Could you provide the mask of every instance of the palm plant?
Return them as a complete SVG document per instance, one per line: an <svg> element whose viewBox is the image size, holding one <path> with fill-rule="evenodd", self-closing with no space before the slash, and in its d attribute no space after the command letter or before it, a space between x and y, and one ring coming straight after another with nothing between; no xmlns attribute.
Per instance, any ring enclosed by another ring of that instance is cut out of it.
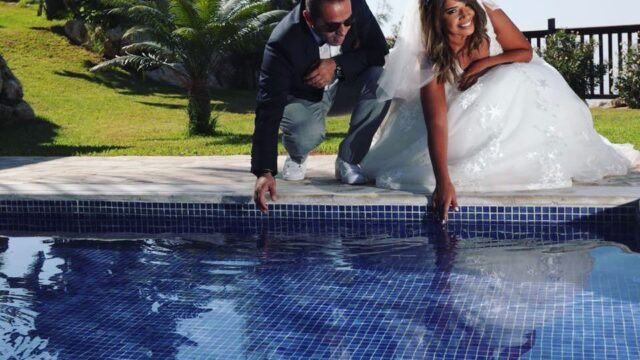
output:
<svg viewBox="0 0 640 360"><path fill-rule="evenodd" d="M215 122L211 121L211 97L208 85L209 76L215 69L220 67L229 52L236 47L238 42L256 33L269 29L287 13L281 10L272 10L270 1L240 0L112 0L110 14L122 16L135 25L127 30L122 39L131 43L123 48L125 55L101 63L90 70L95 71L114 66L118 66L142 71L165 67L171 70L188 91L188 103L187 110L189 117L188 134L193 135L207 135L215 133Z"/></svg>
<svg viewBox="0 0 640 360"><path fill-rule="evenodd" d="M241 39L233 44L227 55L227 59L233 66L234 73L232 75L233 86L245 89L255 89L257 86L258 75L262 63L264 47L270 35L272 27L276 25L274 22L271 26L264 27L262 31L251 32L243 34ZM272 9L286 10L279 13L283 15L294 7L296 0L269 0ZM224 74L228 77L230 74Z"/></svg>

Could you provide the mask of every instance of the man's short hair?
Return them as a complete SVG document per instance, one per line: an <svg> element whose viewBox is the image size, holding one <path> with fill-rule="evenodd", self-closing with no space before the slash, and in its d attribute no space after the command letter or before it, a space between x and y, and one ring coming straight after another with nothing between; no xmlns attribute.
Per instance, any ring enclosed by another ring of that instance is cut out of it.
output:
<svg viewBox="0 0 640 360"><path fill-rule="evenodd" d="M320 17L322 13L321 12L321 8L322 4L327 3L340 3L349 0L305 0L305 5L310 14L313 19L316 19Z"/></svg>

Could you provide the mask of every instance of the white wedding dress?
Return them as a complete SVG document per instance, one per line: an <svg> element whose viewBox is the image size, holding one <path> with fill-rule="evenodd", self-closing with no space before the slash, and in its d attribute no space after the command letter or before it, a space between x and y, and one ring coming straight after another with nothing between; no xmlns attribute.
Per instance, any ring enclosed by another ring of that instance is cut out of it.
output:
<svg viewBox="0 0 640 360"><path fill-rule="evenodd" d="M623 175L640 162L640 153L630 145L614 145L595 131L588 107L572 90L556 69L534 54L532 62L501 65L493 68L468 90L460 92L456 86L446 85L446 92L449 139L448 144L448 163L450 176L457 191L510 191L572 187L572 181L594 181L610 175ZM388 115L375 137L370 151L361 164L366 175L375 181L377 187L420 192L431 192L436 185L427 145L427 135L419 96L410 96L403 99L394 99ZM503 52L489 20L487 30L490 41L490 56ZM407 83L416 82L412 77Z"/></svg>

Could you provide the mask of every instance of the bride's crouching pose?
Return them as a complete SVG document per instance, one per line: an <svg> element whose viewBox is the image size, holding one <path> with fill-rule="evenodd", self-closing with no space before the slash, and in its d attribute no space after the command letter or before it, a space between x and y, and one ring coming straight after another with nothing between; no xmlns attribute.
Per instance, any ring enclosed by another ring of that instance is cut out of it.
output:
<svg viewBox="0 0 640 360"><path fill-rule="evenodd" d="M610 175L625 175L640 159L640 154L629 145L613 145L595 131L589 109L555 69L535 54L526 38L494 2L479 0L411 0L396 46L392 52L380 82L380 98L394 98L391 109L362 165L367 177L375 179L378 187L415 191L432 191L434 205L445 221L448 209L457 207L456 191L507 191L572 187L572 180L591 181Z"/></svg>

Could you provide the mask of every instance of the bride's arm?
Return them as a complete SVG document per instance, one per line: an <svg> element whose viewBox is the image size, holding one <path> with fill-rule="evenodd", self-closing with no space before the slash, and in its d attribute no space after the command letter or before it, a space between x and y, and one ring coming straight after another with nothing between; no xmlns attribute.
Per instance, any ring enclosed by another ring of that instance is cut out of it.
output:
<svg viewBox="0 0 640 360"><path fill-rule="evenodd" d="M498 65L517 62L521 62L525 63L531 61L533 55L533 51L530 43L524 35L510 19L501 9L493 10L487 8L487 14L496 34L498 43L500 44L503 50L501 54L484 58L477 60L468 66L461 78L459 82L459 86L460 90L465 90L473 84L477 78L493 67Z"/></svg>
<svg viewBox="0 0 640 360"><path fill-rule="evenodd" d="M520 62L530 62L533 56L533 51L530 42L510 19L501 9L495 10L491 10L487 9L487 14L494 28L498 41L503 49L503 53L498 55L489 57L485 59L489 67L507 63Z"/></svg>
<svg viewBox="0 0 640 360"><path fill-rule="evenodd" d="M427 135L429 152L436 181L436 188L432 196L432 204L441 221L446 222L448 219L448 212L450 207L457 209L458 206L456 192L449 176L448 167L448 131L446 101L444 85L435 79L421 89L421 99L424 118L427 130Z"/></svg>

